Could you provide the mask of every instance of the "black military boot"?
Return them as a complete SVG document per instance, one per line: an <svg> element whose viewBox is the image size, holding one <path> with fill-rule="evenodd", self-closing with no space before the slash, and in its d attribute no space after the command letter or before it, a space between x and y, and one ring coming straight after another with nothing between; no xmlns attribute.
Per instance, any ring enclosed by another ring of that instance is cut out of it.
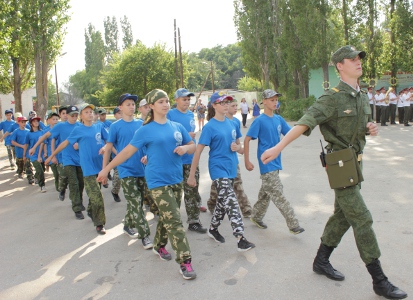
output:
<svg viewBox="0 0 413 300"><path fill-rule="evenodd" d="M324 275L333 280L340 281L344 280L345 276L340 272L333 268L329 261L329 258L334 249L334 247L330 247L325 245L321 243L316 256L313 263L313 271L318 274Z"/></svg>
<svg viewBox="0 0 413 300"><path fill-rule="evenodd" d="M374 261L366 266L373 279L373 289L376 294L384 297L388 299L403 299L407 297L407 293L406 293L390 283L384 273L381 267L380 261L376 258Z"/></svg>

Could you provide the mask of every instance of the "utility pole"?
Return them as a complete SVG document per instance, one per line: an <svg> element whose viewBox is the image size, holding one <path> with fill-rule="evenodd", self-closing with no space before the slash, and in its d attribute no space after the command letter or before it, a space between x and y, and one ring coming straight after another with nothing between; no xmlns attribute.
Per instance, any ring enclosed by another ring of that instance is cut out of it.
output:
<svg viewBox="0 0 413 300"><path fill-rule="evenodd" d="M183 89L184 85L183 72L183 67L182 54L181 41L180 28L178 28L178 33L179 49L180 65L180 80L181 86Z"/></svg>
<svg viewBox="0 0 413 300"><path fill-rule="evenodd" d="M175 75L176 89L180 88L179 87L178 77L179 78L178 72L178 68L177 51L177 41L176 24L176 19L174 19L174 37L175 55Z"/></svg>

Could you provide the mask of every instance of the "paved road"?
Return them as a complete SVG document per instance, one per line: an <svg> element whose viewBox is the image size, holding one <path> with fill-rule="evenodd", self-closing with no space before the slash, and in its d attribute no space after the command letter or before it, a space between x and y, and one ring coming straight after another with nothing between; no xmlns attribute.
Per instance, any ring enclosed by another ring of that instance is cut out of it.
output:
<svg viewBox="0 0 413 300"><path fill-rule="evenodd" d="M107 218L107 235L98 237L90 219L75 220L69 200L60 202L52 188L52 173L47 173L48 193L40 194L38 187L30 186L8 169L4 146L0 146L0 299L127 299L131 298L156 299L364 299L379 299L372 290L371 279L358 254L351 229L345 236L342 242L332 255L332 265L346 275L346 281L335 282L312 272L312 264L324 226L333 208L333 191L329 189L326 175L319 163L320 134L317 128L311 136L301 138L283 152L284 169L281 174L285 193L293 206L305 232L297 236L290 234L280 212L271 204L265 219L269 229L261 230L245 219L246 237L257 245L256 249L243 253L237 252L235 239L231 236L230 223L226 219L219 229L228 242L219 245L206 235L187 232L193 256L193 264L198 276L193 282L183 280L174 261L163 262L151 251L143 250L139 240L132 240L121 232L126 204L124 200L119 203L114 202L108 189L103 189ZM381 128L379 137L369 137L365 153L365 168L362 192L375 220L374 227L381 247L383 268L391 281L412 295L413 243L412 193L413 173L413 129L398 125ZM260 185L258 166L254 152L252 157L257 169L251 172L246 171L240 158L245 190L251 201L255 202ZM207 169L207 154L204 150L200 164L201 174L200 190L204 205L208 197L210 181ZM201 219L204 225L208 225L211 215L203 212ZM152 239L156 222L151 218ZM181 209L183 221L187 221L185 210ZM250 146L255 152L256 140Z"/></svg>

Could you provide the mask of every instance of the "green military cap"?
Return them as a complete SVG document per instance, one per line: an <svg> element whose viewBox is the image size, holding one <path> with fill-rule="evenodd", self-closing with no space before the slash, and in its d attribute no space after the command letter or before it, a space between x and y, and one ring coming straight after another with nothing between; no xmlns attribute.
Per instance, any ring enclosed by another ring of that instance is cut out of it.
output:
<svg viewBox="0 0 413 300"><path fill-rule="evenodd" d="M356 57L357 55L362 59L366 56L366 52L362 51L358 51L354 46L347 45L340 48L335 52L333 54L331 60L335 66L338 62L342 62L345 59L351 59Z"/></svg>
<svg viewBox="0 0 413 300"><path fill-rule="evenodd" d="M162 98L167 98L169 101L169 98L166 92L162 90L158 89L154 89L156 90L153 90L146 95L145 98L147 102L147 104L152 104L156 102L158 100Z"/></svg>
<svg viewBox="0 0 413 300"><path fill-rule="evenodd" d="M98 114L106 114L107 113L105 108L98 108L97 111ZM94 106L93 107L94 109Z"/></svg>

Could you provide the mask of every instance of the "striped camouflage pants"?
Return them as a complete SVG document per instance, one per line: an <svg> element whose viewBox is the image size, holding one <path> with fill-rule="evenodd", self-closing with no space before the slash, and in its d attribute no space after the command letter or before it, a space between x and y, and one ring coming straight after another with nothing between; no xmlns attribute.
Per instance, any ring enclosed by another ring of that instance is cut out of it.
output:
<svg viewBox="0 0 413 300"><path fill-rule="evenodd" d="M24 171L25 172L29 181L32 180L33 180L33 172L31 164L29 159L26 159L26 163L23 158L16 158L17 172L20 175L22 175Z"/></svg>
<svg viewBox="0 0 413 300"><path fill-rule="evenodd" d="M172 185L164 186L152 189L149 190L152 197L159 210L159 217L154 240L154 249L158 250L161 245L166 245L169 240L176 255L176 262L180 264L186 260L191 258L191 252L184 228L182 222L180 212L180 207L182 195L182 183Z"/></svg>
<svg viewBox="0 0 413 300"><path fill-rule="evenodd" d="M33 166L35 169L35 173L34 177L37 181L39 186L41 187L45 186L45 177L43 168L43 164L36 160L32 162Z"/></svg>
<svg viewBox="0 0 413 300"><path fill-rule="evenodd" d="M143 190L139 189L137 177L126 177L121 179L121 183L127 204L126 214L124 220L124 225L129 228L136 228L138 233L138 238L142 239L150 235L150 231L149 226L142 208L142 200Z"/></svg>
<svg viewBox="0 0 413 300"><path fill-rule="evenodd" d="M257 221L262 221L268 209L270 201L273 201L276 206L279 210L285 219L289 229L293 229L299 226L299 223L295 215L294 210L289 202L286 198L283 193L283 186L280 179L278 170L270 172L261 175L262 185L258 195L258 199L253 208L252 218Z"/></svg>
<svg viewBox="0 0 413 300"><path fill-rule="evenodd" d="M150 212L151 212L155 215L158 215L159 213L158 209L155 203L150 194L145 177L138 177L137 180L138 187L141 192L142 198L142 202L141 206L144 204L148 206L149 206Z"/></svg>
<svg viewBox="0 0 413 300"><path fill-rule="evenodd" d="M247 196L244 191L243 184L241 177L240 168L238 164L237 169L237 176L234 180L234 184L233 186L239 206L244 217L249 217L251 216L252 208L251 204ZM214 211L217 199L217 191L213 182L211 183L210 196L210 197L207 203L208 208L211 213Z"/></svg>
<svg viewBox="0 0 413 300"><path fill-rule="evenodd" d="M56 191L60 192L59 191L59 178L58 165L53 163L49 165L54 177L54 182Z"/></svg>
<svg viewBox="0 0 413 300"><path fill-rule="evenodd" d="M217 202L213 214L211 221L211 227L215 229L221 224L226 214L227 214L231 224L233 231L233 235L236 237L242 236L244 233L244 225L239 209L238 203L233 187L233 179L225 178L218 178L213 181L217 191Z"/></svg>
<svg viewBox="0 0 413 300"><path fill-rule="evenodd" d="M11 166L14 166L13 157L14 159L15 160L16 160L15 147L16 146L8 145L5 147L7 148L8 158Z"/></svg>
<svg viewBox="0 0 413 300"><path fill-rule="evenodd" d="M59 174L59 178L58 183L59 181L58 190L59 192L64 191L67 189L68 185L68 179L66 175L65 169L62 163L60 163L57 165L57 169Z"/></svg>
<svg viewBox="0 0 413 300"><path fill-rule="evenodd" d="M112 188L111 192L114 194L119 194L120 189L121 185L121 181L119 177L119 173L117 168L114 168L112 183Z"/></svg>
<svg viewBox="0 0 413 300"><path fill-rule="evenodd" d="M100 185L96 180L97 175L90 175L92 176L87 176L83 178L85 190L89 198L89 203L87 208L87 212L91 215L93 220L94 226L105 225L106 223L104 203L104 200L101 192Z"/></svg>
<svg viewBox="0 0 413 300"><path fill-rule="evenodd" d="M81 167L77 166L68 165L64 167L64 172L68 179L69 191L69 197L72 202L72 209L75 213L82 211L83 205L83 200L84 180L83 173Z"/></svg>

